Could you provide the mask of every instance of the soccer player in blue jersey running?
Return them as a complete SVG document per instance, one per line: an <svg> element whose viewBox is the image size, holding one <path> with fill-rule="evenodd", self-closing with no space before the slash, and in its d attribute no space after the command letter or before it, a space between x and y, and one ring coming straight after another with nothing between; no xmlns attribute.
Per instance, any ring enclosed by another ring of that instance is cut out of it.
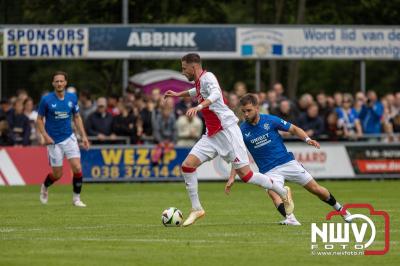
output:
<svg viewBox="0 0 400 266"><path fill-rule="evenodd" d="M52 172L47 175L41 187L40 198L41 203L47 204L48 200L48 187L61 178L63 171L63 160L65 156L68 160L73 172L73 198L72 202L74 206L81 207L87 207L81 200L80 196L82 185L82 174L80 158L80 150L78 144L77 139L72 130L71 122L72 118L79 132L82 139L82 144L85 149L89 149L89 144L82 120L79 114L79 108L76 94L66 92L65 90L67 83L67 73L59 71L54 73L52 83L54 91L42 97L39 106L37 122L38 128L44 139L48 152L49 162L52 168Z"/></svg>
<svg viewBox="0 0 400 266"><path fill-rule="evenodd" d="M320 144L315 140L308 137L304 130L276 116L263 114L259 114L258 97L252 94L245 94L240 101L241 107L245 120L240 126L246 147L252 156L258 167L260 172L271 178L273 182L283 184L287 180L297 183L313 194L319 197L321 200L330 205L336 210L341 210L342 206L326 188L318 184L313 178L294 157L292 153L288 152L278 131L285 131L297 136L308 144L318 149L320 148ZM225 191L228 195L234 183L236 172L232 169L231 174L225 188ZM285 213L286 219L286 223L280 224L300 225L292 213L288 214ZM283 202L271 191L268 191L275 204L279 206ZM348 212L343 216L346 222L352 222L348 218L351 214Z"/></svg>

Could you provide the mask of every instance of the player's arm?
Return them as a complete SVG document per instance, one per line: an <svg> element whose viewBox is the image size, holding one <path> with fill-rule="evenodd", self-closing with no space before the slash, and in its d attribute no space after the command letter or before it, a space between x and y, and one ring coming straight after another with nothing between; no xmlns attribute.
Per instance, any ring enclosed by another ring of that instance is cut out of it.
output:
<svg viewBox="0 0 400 266"><path fill-rule="evenodd" d="M193 89L195 90L195 88L193 88L192 89L184 91L178 92L177 92L170 90L166 91L164 95L164 98L171 97L181 97L192 96L193 98Z"/></svg>
<svg viewBox="0 0 400 266"><path fill-rule="evenodd" d="M320 144L315 140L311 139L304 130L292 124L291 125L289 129L289 132L294 135L298 136L300 139L304 140L307 144L315 147L319 149L320 148Z"/></svg>
<svg viewBox="0 0 400 266"><path fill-rule="evenodd" d="M186 114L187 116L192 117L196 115L198 111L199 111L210 106L213 102L217 101L222 95L221 89L220 89L217 81L212 79L206 84L204 91L205 90L206 95L208 95L208 96L202 103L195 107L189 109Z"/></svg>
<svg viewBox="0 0 400 266"><path fill-rule="evenodd" d="M90 144L89 143L86 132L84 128L82 119L79 113L76 113L74 116L74 121L76 128L77 128L80 135L82 139L82 144L85 149L89 149Z"/></svg>
<svg viewBox="0 0 400 266"><path fill-rule="evenodd" d="M44 144L47 145L54 144L54 140L49 136L45 129L44 123L44 117L40 115L38 115L36 123L37 125L37 127L41 135L43 136L44 140Z"/></svg>
<svg viewBox="0 0 400 266"><path fill-rule="evenodd" d="M234 167L233 166L232 164L231 172L228 180L225 187L225 192L228 196L229 192L230 194L231 188L233 185L235 181L236 171Z"/></svg>

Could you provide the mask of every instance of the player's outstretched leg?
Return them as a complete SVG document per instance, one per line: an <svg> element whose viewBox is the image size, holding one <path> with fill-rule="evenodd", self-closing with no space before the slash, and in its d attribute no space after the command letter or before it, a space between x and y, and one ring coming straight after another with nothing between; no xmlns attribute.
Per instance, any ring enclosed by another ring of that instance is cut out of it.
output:
<svg viewBox="0 0 400 266"><path fill-rule="evenodd" d="M294 202L293 202L290 188L286 185L285 187L277 182L273 182L271 178L263 174L253 172L248 165L243 167L235 170L243 182L258 185L265 189L269 189L274 191L281 197L284 204L286 213L288 214L292 214L294 210Z"/></svg>
<svg viewBox="0 0 400 266"><path fill-rule="evenodd" d="M342 209L342 205L338 202L337 202L335 198L325 187L321 186L313 179L311 181L307 183L304 187L305 188L310 192L317 196L324 202L328 204L334 208L335 210L339 211ZM345 221L350 223L351 221L350 216L351 216L350 212L346 210L346 213L342 216Z"/></svg>
<svg viewBox="0 0 400 266"><path fill-rule="evenodd" d="M279 195L275 192L271 190L267 190L267 193L273 202L278 211L285 219L279 222L280 225L296 225L294 226L301 225L301 224L296 218L294 214L294 213L287 215L285 209L283 202Z"/></svg>

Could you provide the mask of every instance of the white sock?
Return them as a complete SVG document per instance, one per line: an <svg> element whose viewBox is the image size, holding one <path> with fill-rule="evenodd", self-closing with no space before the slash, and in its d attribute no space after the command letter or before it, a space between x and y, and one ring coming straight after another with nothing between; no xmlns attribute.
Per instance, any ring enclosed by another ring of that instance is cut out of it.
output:
<svg viewBox="0 0 400 266"><path fill-rule="evenodd" d="M287 193L286 189L281 185L280 186L277 182L273 182L270 177L260 173L257 173L253 172L253 174L251 178L249 179L248 183L258 185L266 189L270 189L274 191L280 195L281 197L285 197Z"/></svg>
<svg viewBox="0 0 400 266"><path fill-rule="evenodd" d="M293 219L294 218L295 220L295 217L293 213L286 215L286 218L289 219Z"/></svg>
<svg viewBox="0 0 400 266"><path fill-rule="evenodd" d="M336 202L334 206L333 204L333 208L338 211L342 208L342 205L340 203Z"/></svg>
<svg viewBox="0 0 400 266"><path fill-rule="evenodd" d="M198 185L197 172L195 171L191 173L186 173L182 171L182 174L185 180L186 188L188 192L191 201L192 207L192 209L197 210L202 210L202 206L201 206L198 194Z"/></svg>
<svg viewBox="0 0 400 266"><path fill-rule="evenodd" d="M77 201L80 200L80 194L78 194L74 192L73 193L73 201Z"/></svg>

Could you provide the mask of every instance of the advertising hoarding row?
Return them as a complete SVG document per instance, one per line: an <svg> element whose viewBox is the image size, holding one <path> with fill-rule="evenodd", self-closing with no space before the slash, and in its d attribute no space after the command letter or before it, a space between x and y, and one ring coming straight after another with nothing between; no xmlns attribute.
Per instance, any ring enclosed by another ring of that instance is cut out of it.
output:
<svg viewBox="0 0 400 266"><path fill-rule="evenodd" d="M295 157L316 179L377 178L400 178L400 145L343 144L323 143L322 148L318 150L303 144L294 144L288 143L288 150L294 153ZM94 146L88 151L82 150L82 162L84 182L132 182L137 181L141 182L154 181L183 181L180 170L180 166L191 149L178 147L165 154L157 164L152 163L151 158L153 146ZM50 170L47 155L46 147L9 147L0 149L0 185L13 185L40 184ZM226 180L230 172L230 165L218 157L198 167L198 174L199 180ZM57 183L64 184L70 183L72 174L67 162L64 160L64 177ZM251 166L257 172L257 167L252 161Z"/></svg>
<svg viewBox="0 0 400 266"><path fill-rule="evenodd" d="M262 25L258 26L232 25L139 25L134 24L125 26L115 25L88 26L84 25L68 26L57 25L53 26L23 25L18 26L0 25L0 58L7 59L157 59L176 59L189 52L199 52L203 58L214 59L366 59L399 60L400 56L400 28L395 26L277 26Z"/></svg>

